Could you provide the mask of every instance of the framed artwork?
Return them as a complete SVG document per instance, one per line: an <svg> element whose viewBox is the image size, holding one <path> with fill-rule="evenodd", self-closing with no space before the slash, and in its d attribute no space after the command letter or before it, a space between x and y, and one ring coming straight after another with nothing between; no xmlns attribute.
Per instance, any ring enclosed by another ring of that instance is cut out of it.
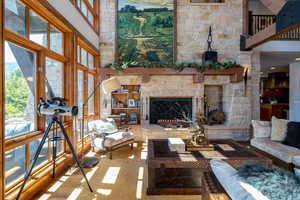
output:
<svg viewBox="0 0 300 200"><path fill-rule="evenodd" d="M150 63L171 63L175 62L176 52L176 0L117 0L117 31L116 38L117 42L116 47L116 61L121 63L125 62Z"/></svg>
<svg viewBox="0 0 300 200"><path fill-rule="evenodd" d="M135 99L128 99L128 106L129 108L136 107L136 104Z"/></svg>

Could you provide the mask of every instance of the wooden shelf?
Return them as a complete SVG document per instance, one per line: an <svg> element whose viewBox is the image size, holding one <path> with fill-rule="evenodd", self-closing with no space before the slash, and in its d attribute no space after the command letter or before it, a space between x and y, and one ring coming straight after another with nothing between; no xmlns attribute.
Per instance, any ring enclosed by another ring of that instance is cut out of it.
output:
<svg viewBox="0 0 300 200"><path fill-rule="evenodd" d="M123 106L122 108L118 107L112 107L111 110L113 115L121 115L119 114L124 113L126 114L125 119L125 124L122 125L136 125L140 123L141 115L141 107L128 107L128 100L130 99L134 99L137 103L137 101L140 102L140 85L122 85L123 88L129 91L127 92L113 92L111 93L112 97L112 105L117 106L116 103L119 102L123 104ZM137 123L133 124L128 124L129 119L129 115L135 113L137 116ZM135 104L138 105L140 104Z"/></svg>

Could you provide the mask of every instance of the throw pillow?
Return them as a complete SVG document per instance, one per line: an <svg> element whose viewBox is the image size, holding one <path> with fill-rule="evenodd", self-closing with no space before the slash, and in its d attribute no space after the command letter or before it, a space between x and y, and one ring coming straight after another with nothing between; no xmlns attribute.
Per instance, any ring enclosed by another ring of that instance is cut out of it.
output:
<svg viewBox="0 0 300 200"><path fill-rule="evenodd" d="M271 134L271 122L267 121L264 121L252 120L252 122L254 138L269 138Z"/></svg>
<svg viewBox="0 0 300 200"><path fill-rule="evenodd" d="M274 116L272 118L272 122L271 139L273 141L277 141L281 142L285 139L286 135L287 127L288 120L280 119L279 119Z"/></svg>
<svg viewBox="0 0 300 200"><path fill-rule="evenodd" d="M285 139L282 143L286 145L292 146L298 148L300 148L300 122L289 122L287 126L287 134Z"/></svg>

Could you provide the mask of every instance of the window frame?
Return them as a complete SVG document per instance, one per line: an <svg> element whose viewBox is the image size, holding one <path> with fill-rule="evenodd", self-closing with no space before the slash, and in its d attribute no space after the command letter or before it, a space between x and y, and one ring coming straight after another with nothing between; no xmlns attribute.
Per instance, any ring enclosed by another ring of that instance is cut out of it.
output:
<svg viewBox="0 0 300 200"><path fill-rule="evenodd" d="M83 17L88 24L94 29L96 33L99 33L100 29L99 31L100 24L99 26L99 0L94 0L93 5L90 4L89 0L71 0L71 1L76 8ZM88 17L88 13L86 16L84 12L83 14L82 8L82 4L84 3L87 10L91 15L92 13L93 19L93 23L91 23ZM80 2L80 6L79 7L78 2Z"/></svg>
<svg viewBox="0 0 300 200"><path fill-rule="evenodd" d="M61 29L59 25L54 21L47 20L38 13L37 10L33 9L27 4L22 0L18 0L21 4L25 6L26 14L26 30L25 37L13 31L6 27L4 27L4 38L3 45L6 41L15 45L30 51L34 52L35 56L36 63L35 76L36 84L35 82L36 95L34 99L36 106L39 102L39 97L45 97L45 85L44 78L42 78L46 76L46 57L63 63L63 78L65 75L65 70L66 64L70 61L66 54L65 47L66 42L69 42L66 39L66 33L69 32L69 29ZM26 163L25 170L29 169L30 161L30 144L34 141L42 138L45 128L45 121L44 116L36 116L36 130L18 135L14 137L8 138L4 138L5 152L13 150L24 145L25 145ZM30 24L29 13L33 12L38 16L47 23L47 47L41 45L29 39L30 31ZM63 52L64 53L60 54L50 49L50 27L54 28L63 34L63 39L62 44ZM52 161L52 150L49 139L48 142L48 154L47 161L35 167L31 175L37 174L44 170L50 166ZM18 187L23 180L23 176L19 177L10 183L6 185L4 177L4 188L6 193L10 193L14 188ZM62 158L65 154L66 150L66 145L65 140L63 143L64 151L58 153L57 156L58 159ZM69 123L65 123L64 125L66 129L71 125ZM52 135L54 129L52 129L49 135ZM64 95L66 95L65 88L63 88ZM64 86L66 81L64 78ZM2 20L5 20L4 16ZM4 167L4 173L6 172ZM3 88L5 92L5 88L3 87ZM5 137L5 134L2 135Z"/></svg>
<svg viewBox="0 0 300 200"><path fill-rule="evenodd" d="M76 91L78 95L78 71L82 71L83 73L83 82L84 84L82 97L83 95L83 102L84 104L89 95L88 80L88 76L92 74L94 81L94 91L96 87L98 69L97 65L99 57L99 55L96 50L92 48L85 42L79 37L77 38L76 53ZM84 118L85 122L89 121L90 120L96 119L99 114L99 108L98 97L97 99L99 93L97 90L94 95L94 113L89 113L88 108L88 103L85 105L84 110L84 114L85 112ZM86 56L87 62L86 66L82 64L81 65L82 59L82 49L83 49L87 52ZM93 68L89 68L89 58L88 54L93 56ZM80 124L79 128L81 126L82 116L78 116L78 123L81 123ZM77 135L77 140L78 144L81 144L81 140L80 136ZM85 135L84 138L85 141L88 140L88 135ZM85 146L89 143L85 142ZM78 100L77 98L77 103L79 103Z"/></svg>

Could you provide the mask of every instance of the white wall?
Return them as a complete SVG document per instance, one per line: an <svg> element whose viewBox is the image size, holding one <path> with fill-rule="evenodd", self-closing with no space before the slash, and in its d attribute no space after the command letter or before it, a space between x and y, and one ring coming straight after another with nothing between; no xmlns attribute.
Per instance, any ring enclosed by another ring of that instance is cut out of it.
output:
<svg viewBox="0 0 300 200"><path fill-rule="evenodd" d="M49 3L74 26L77 30L79 32L92 44L98 49L99 49L99 37L92 27L88 24L84 18L71 2L72 1L66 0L48 0Z"/></svg>
<svg viewBox="0 0 300 200"><path fill-rule="evenodd" d="M290 108L289 119L292 121L299 121L300 123L300 62L296 62L298 63L294 63L290 64L290 104L289 102Z"/></svg>
<svg viewBox="0 0 300 200"><path fill-rule="evenodd" d="M254 15L273 15L273 13L265 6L259 1L261 0L250 0L249 3L249 10L253 12Z"/></svg>

